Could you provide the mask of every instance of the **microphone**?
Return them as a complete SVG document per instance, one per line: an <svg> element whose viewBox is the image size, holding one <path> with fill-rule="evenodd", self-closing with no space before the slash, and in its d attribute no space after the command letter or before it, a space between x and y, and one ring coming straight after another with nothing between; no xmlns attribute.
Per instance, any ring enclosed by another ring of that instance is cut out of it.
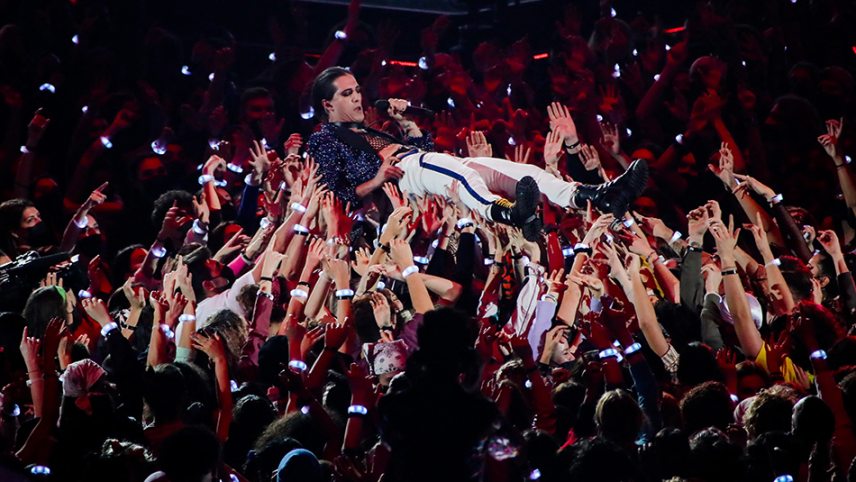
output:
<svg viewBox="0 0 856 482"><path fill-rule="evenodd" d="M426 108L409 105L402 114L407 115L411 114L414 115L431 116L435 113L431 110ZM385 112L389 109L390 105L389 100L379 99L374 102L375 107Z"/></svg>

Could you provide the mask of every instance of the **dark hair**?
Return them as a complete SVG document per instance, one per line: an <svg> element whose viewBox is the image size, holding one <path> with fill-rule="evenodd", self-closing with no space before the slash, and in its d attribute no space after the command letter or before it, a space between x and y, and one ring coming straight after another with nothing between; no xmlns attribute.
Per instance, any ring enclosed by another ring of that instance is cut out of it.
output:
<svg viewBox="0 0 856 482"><path fill-rule="evenodd" d="M772 480L782 474L799 474L801 461L806 460L808 455L800 450L799 445L793 435L786 432L778 431L765 433L753 441L747 446L748 464L748 472L746 480Z"/></svg>
<svg viewBox="0 0 856 482"><path fill-rule="evenodd" d="M724 381L722 373L716 361L714 352L709 346L698 342L691 342L680 353L680 358L677 371L677 377L681 384L688 387L697 385L704 382L711 381Z"/></svg>
<svg viewBox="0 0 856 482"><path fill-rule="evenodd" d="M177 482L193 482L200 481L207 474L216 470L220 456L220 444L215 435L209 430L199 427L187 427L179 430L165 439L162 446L158 460L162 469L167 475L170 481Z"/></svg>
<svg viewBox="0 0 856 482"><path fill-rule="evenodd" d="M810 300L813 291L812 276L810 268L797 258L790 256L780 256L780 270L796 302L804 300Z"/></svg>
<svg viewBox="0 0 856 482"><path fill-rule="evenodd" d="M173 364L164 364L145 370L143 395L151 413L159 424L179 420L187 401L187 390L184 377L180 369Z"/></svg>
<svg viewBox="0 0 856 482"><path fill-rule="evenodd" d="M131 256L136 249L147 249L143 244L133 244L123 248L117 252L110 267L111 268L112 280L114 286L121 286L126 280L125 275L129 274L130 270Z"/></svg>
<svg viewBox="0 0 856 482"><path fill-rule="evenodd" d="M711 481L727 481L740 480L740 475L743 470L741 459L741 449L731 441L721 430L714 428L709 428L701 431L690 438L691 462L691 476L697 476L700 480Z"/></svg>
<svg viewBox="0 0 856 482"><path fill-rule="evenodd" d="M256 86L254 87L250 87L244 90L241 95L240 100L241 108L243 109L248 101L256 99L272 97L272 93L265 87Z"/></svg>
<svg viewBox="0 0 856 482"><path fill-rule="evenodd" d="M178 207L189 213L193 213L193 195L189 192L182 190L170 190L162 194L154 201L151 216L151 222L155 228L160 228L168 210L172 207L173 203Z"/></svg>
<svg viewBox="0 0 856 482"><path fill-rule="evenodd" d="M361 343L377 343L380 339L380 330L376 322L372 307L370 301L372 296L362 296L352 302L351 316L354 321L354 326Z"/></svg>
<svg viewBox="0 0 856 482"><path fill-rule="evenodd" d="M324 120L328 118L323 104L324 100L331 100L335 94L336 88L334 84L335 80L346 75L352 75L347 69L337 66L327 68L323 71L314 79L311 89L312 104L317 118Z"/></svg>
<svg viewBox="0 0 856 482"><path fill-rule="evenodd" d="M59 317L65 322L67 313L65 298L57 291L62 288L51 286L46 286L37 289L32 292L28 298L22 313L27 322L28 336L40 338L44 336L45 329L52 318Z"/></svg>
<svg viewBox="0 0 856 482"><path fill-rule="evenodd" d="M613 442L601 437L590 438L574 444L574 455L573 462L570 467L568 480L592 481L596 480L600 482L624 482L633 478L633 464L628 454Z"/></svg>
<svg viewBox="0 0 856 482"><path fill-rule="evenodd" d="M269 424L276 420L277 414L271 402L266 398L251 394L243 397L236 403L233 412L233 419L229 438L224 447L224 461L231 466L239 467L244 463L247 453L252 447L253 443Z"/></svg>
<svg viewBox="0 0 856 482"><path fill-rule="evenodd" d="M600 435L621 445L625 446L633 444L638 435L645 417L636 401L626 390L616 389L604 393L598 401L595 410L595 418Z"/></svg>
<svg viewBox="0 0 856 482"><path fill-rule="evenodd" d="M723 383L709 381L695 387L688 392L681 401L680 406L686 432L691 434L712 426L724 431L733 420L731 399L727 389Z"/></svg>
<svg viewBox="0 0 856 482"><path fill-rule="evenodd" d="M833 434L835 426L835 417L832 411L826 403L820 398L816 396L806 396L794 405L792 419L792 433L809 446L816 442L820 442L829 441Z"/></svg>
<svg viewBox="0 0 856 482"><path fill-rule="evenodd" d="M22 215L25 209L29 207L34 207L33 203L26 199L17 198L8 200L0 203L0 250L10 257L13 258L19 254L11 234L20 228Z"/></svg>

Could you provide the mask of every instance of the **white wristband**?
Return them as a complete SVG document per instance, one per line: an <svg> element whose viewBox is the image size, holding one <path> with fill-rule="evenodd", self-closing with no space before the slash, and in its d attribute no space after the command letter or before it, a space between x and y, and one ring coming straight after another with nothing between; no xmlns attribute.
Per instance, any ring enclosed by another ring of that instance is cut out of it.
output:
<svg viewBox="0 0 856 482"><path fill-rule="evenodd" d="M296 202L291 204L291 208L295 211L300 213L304 213L307 211L307 207L302 205L302 204Z"/></svg>
<svg viewBox="0 0 856 482"><path fill-rule="evenodd" d="M166 248L159 242L157 242L151 246L150 251L155 258L163 258L167 253Z"/></svg>
<svg viewBox="0 0 856 482"><path fill-rule="evenodd" d="M778 258L776 258L767 263L765 263L765 267L773 266L777 266L777 267L781 266L781 260Z"/></svg>
<svg viewBox="0 0 856 482"><path fill-rule="evenodd" d="M192 229L195 233L199 235L203 235L207 234L207 226L202 223L199 219L197 219L193 221Z"/></svg>
<svg viewBox="0 0 856 482"><path fill-rule="evenodd" d="M204 185L215 180L214 176L209 174L203 174L198 177L198 182L200 185Z"/></svg>
<svg viewBox="0 0 856 482"><path fill-rule="evenodd" d="M349 298L354 296L355 295L355 291L351 289L338 289L340 290L336 290L335 295L338 298Z"/></svg>
<svg viewBox="0 0 856 482"><path fill-rule="evenodd" d="M303 372L307 370L308 369L308 365L304 362L300 360L292 360L288 363L288 367Z"/></svg>
<svg viewBox="0 0 856 482"><path fill-rule="evenodd" d="M196 320L196 316L192 314L190 314L184 313L186 314L181 314L178 319L179 322L184 323L195 322Z"/></svg>
<svg viewBox="0 0 856 482"><path fill-rule="evenodd" d="M414 274L419 272L419 267L415 265L413 265L409 267L402 270L402 275L404 279L406 279L410 276Z"/></svg>
<svg viewBox="0 0 856 482"><path fill-rule="evenodd" d="M783 197L782 194L777 194L768 200L768 201L771 206L774 205L781 203L783 201Z"/></svg>
<svg viewBox="0 0 856 482"><path fill-rule="evenodd" d="M682 234L681 232L676 230L673 234L669 241L669 245L674 243L682 238Z"/></svg>
<svg viewBox="0 0 856 482"><path fill-rule="evenodd" d="M414 256L413 258L416 263L424 265L428 264L430 261L428 257L422 256Z"/></svg>
<svg viewBox="0 0 856 482"><path fill-rule="evenodd" d="M637 342L635 342L623 350L626 357L640 350L642 347L641 343Z"/></svg>
<svg viewBox="0 0 856 482"><path fill-rule="evenodd" d="M350 405L347 410L348 415L367 415L368 411L367 407L360 405L354 404L356 405Z"/></svg>
<svg viewBox="0 0 856 482"><path fill-rule="evenodd" d="M302 225L298 224L296 224L293 229L294 233L309 234L309 232L310 232L308 228Z"/></svg>
<svg viewBox="0 0 856 482"><path fill-rule="evenodd" d="M470 218L461 218L456 224L459 229L461 229L465 226L469 224L474 224L474 221Z"/></svg>
<svg viewBox="0 0 856 482"><path fill-rule="evenodd" d="M298 289L292 289L290 293L291 297L300 299L304 299L308 298L309 294L306 290Z"/></svg>
<svg viewBox="0 0 856 482"><path fill-rule="evenodd" d="M106 336L113 330L117 328L118 328L118 324L114 322L111 322L102 327L101 332L101 336Z"/></svg>
<svg viewBox="0 0 856 482"><path fill-rule="evenodd" d="M163 332L167 339L172 339L176 336L175 335L174 331L166 324L161 323L159 327L162 332Z"/></svg>

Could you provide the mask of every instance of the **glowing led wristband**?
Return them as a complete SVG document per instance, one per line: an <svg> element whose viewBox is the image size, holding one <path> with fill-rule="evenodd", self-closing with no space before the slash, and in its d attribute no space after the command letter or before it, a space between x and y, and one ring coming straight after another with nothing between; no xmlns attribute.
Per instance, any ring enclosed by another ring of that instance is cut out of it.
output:
<svg viewBox="0 0 856 482"><path fill-rule="evenodd" d="M113 145L109 137L105 136L101 136L99 139L103 146L107 149L112 149Z"/></svg>
<svg viewBox="0 0 856 482"><path fill-rule="evenodd" d="M162 258L167 254L167 250L166 249L163 245L158 242L158 243L154 244L150 249L150 253L157 258Z"/></svg>
<svg viewBox="0 0 856 482"><path fill-rule="evenodd" d="M288 363L288 367L296 370L302 372L306 371L308 369L308 365L304 362L300 360L293 360Z"/></svg>
<svg viewBox="0 0 856 482"><path fill-rule="evenodd" d="M184 313L186 314L182 314L178 317L178 321L182 323L196 322L196 316L192 314L188 314Z"/></svg>
<svg viewBox="0 0 856 482"><path fill-rule="evenodd" d="M818 349L810 354L810 358L816 360L823 360L827 359L827 355L826 351L822 349Z"/></svg>
<svg viewBox="0 0 856 482"><path fill-rule="evenodd" d="M406 268L402 271L402 275L405 279L414 274L419 272L419 267L415 265L413 265L407 268Z"/></svg>
<svg viewBox="0 0 856 482"><path fill-rule="evenodd" d="M73 223L80 229L83 229L87 227L88 223L88 220L85 215L84 217L83 217L79 219L73 219Z"/></svg>
<svg viewBox="0 0 856 482"><path fill-rule="evenodd" d="M160 324L159 328L168 339L172 339L176 336L175 335L174 331L166 324Z"/></svg>
<svg viewBox="0 0 856 482"><path fill-rule="evenodd" d="M414 261L419 264L425 265L429 263L430 259L424 256L414 256Z"/></svg>
<svg viewBox="0 0 856 482"><path fill-rule="evenodd" d="M214 176L209 174L203 174L198 177L198 182L200 185L204 185L208 183L209 182L213 182L214 180Z"/></svg>
<svg viewBox="0 0 856 482"><path fill-rule="evenodd" d="M635 225L635 220L631 217L632 218L627 218L623 221L623 225L627 228L630 228L634 223Z"/></svg>
<svg viewBox="0 0 856 482"><path fill-rule="evenodd" d="M308 208L299 203L296 202L291 204L291 208L295 211L300 213L304 213L306 212Z"/></svg>
<svg viewBox="0 0 856 482"><path fill-rule="evenodd" d="M605 359L611 357L615 357L617 358L619 354L617 350L614 348L608 348L599 352L598 357L601 359Z"/></svg>
<svg viewBox="0 0 856 482"><path fill-rule="evenodd" d="M682 238L682 234L681 232L676 230L673 234L669 241L669 245L670 244L674 243Z"/></svg>
<svg viewBox="0 0 856 482"><path fill-rule="evenodd" d="M23 154L30 154L31 152L27 147L26 145L21 145L19 151Z"/></svg>
<svg viewBox="0 0 856 482"><path fill-rule="evenodd" d="M113 330L117 328L118 328L118 324L114 322L111 322L102 327L101 332L101 336L106 336Z"/></svg>
<svg viewBox="0 0 856 482"><path fill-rule="evenodd" d="M92 295L88 290L82 289L77 292L78 298L85 299L92 298Z"/></svg>
<svg viewBox="0 0 856 482"><path fill-rule="evenodd" d="M197 219L193 221L192 229L195 233L199 235L203 235L207 234L207 227L198 219Z"/></svg>
<svg viewBox="0 0 856 482"><path fill-rule="evenodd" d="M302 225L298 224L296 224L293 229L294 232L299 235L308 235L310 230L306 227Z"/></svg>
<svg viewBox="0 0 856 482"><path fill-rule="evenodd" d="M363 405L354 404L349 406L347 410L348 415L365 416L368 412L368 408Z"/></svg>
<svg viewBox="0 0 856 482"><path fill-rule="evenodd" d="M641 343L637 342L634 342L634 343L624 349L624 356L628 356L639 351L642 347Z"/></svg>
<svg viewBox="0 0 856 482"><path fill-rule="evenodd" d="M739 403L739 398L737 395L733 394L729 394L729 395L731 399L734 403Z"/></svg>
<svg viewBox="0 0 856 482"><path fill-rule="evenodd" d="M770 205L775 205L780 203L784 200L782 194L777 194L768 200L768 201Z"/></svg>

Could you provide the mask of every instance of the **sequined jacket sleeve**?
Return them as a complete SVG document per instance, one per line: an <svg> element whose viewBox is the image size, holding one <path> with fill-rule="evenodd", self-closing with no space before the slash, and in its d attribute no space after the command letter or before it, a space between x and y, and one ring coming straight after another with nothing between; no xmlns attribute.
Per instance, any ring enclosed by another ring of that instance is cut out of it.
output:
<svg viewBox="0 0 856 482"><path fill-rule="evenodd" d="M375 153L365 152L351 147L338 138L332 128L325 125L321 129L310 136L306 149L318 165L322 181L340 199L346 202L351 202L353 207L361 202L356 193L357 186L370 180L376 175L380 166L380 159Z"/></svg>

